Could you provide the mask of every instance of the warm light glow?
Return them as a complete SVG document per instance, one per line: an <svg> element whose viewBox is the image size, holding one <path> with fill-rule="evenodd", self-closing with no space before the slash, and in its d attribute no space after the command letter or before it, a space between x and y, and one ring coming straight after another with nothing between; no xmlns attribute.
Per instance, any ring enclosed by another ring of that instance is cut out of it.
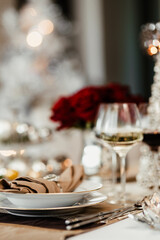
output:
<svg viewBox="0 0 160 240"><path fill-rule="evenodd" d="M6 172L5 177L9 180L11 181L18 177L19 174L18 171L17 171L13 169L8 169Z"/></svg>
<svg viewBox="0 0 160 240"><path fill-rule="evenodd" d="M28 18L32 16L35 17L33 16L37 16L37 12L35 8L32 7L32 5L28 4L21 9L21 14L26 18Z"/></svg>
<svg viewBox="0 0 160 240"><path fill-rule="evenodd" d="M34 178L40 178L41 177L41 173L40 172L36 172L32 170L30 171L29 171L27 175Z"/></svg>
<svg viewBox="0 0 160 240"><path fill-rule="evenodd" d="M152 46L149 46L148 50L147 50L149 55L153 55L157 54L158 50L155 46L151 45Z"/></svg>
<svg viewBox="0 0 160 240"><path fill-rule="evenodd" d="M31 7L29 9L28 7L28 12L30 12L30 15L33 16L37 16L37 13L35 9Z"/></svg>
<svg viewBox="0 0 160 240"><path fill-rule="evenodd" d="M70 167L68 166L72 166L72 164L73 164L71 159L67 158L67 160L66 158L63 164L65 168Z"/></svg>
<svg viewBox="0 0 160 240"><path fill-rule="evenodd" d="M159 47L160 43L156 38L154 41L153 39L153 45L157 47Z"/></svg>
<svg viewBox="0 0 160 240"><path fill-rule="evenodd" d="M32 4L28 4L24 6L20 11L19 21L20 29L25 33L27 33L31 28L32 27L37 23L37 17L38 13L35 8L33 8Z"/></svg>
<svg viewBox="0 0 160 240"><path fill-rule="evenodd" d="M52 22L50 20L46 19L44 20L43 20L39 23L38 28L38 30L42 33L40 34L47 35L53 32L54 26Z"/></svg>
<svg viewBox="0 0 160 240"><path fill-rule="evenodd" d="M16 151L14 150L0 150L0 154L6 157L13 156L17 155L16 154Z"/></svg>
<svg viewBox="0 0 160 240"><path fill-rule="evenodd" d="M26 150L22 149L20 151L20 155L23 155L25 151Z"/></svg>
<svg viewBox="0 0 160 240"><path fill-rule="evenodd" d="M87 145L84 149L83 155L82 158L82 165L85 166L85 170L86 174L90 175L95 174L98 168L100 168L100 166L101 150L99 146L93 145Z"/></svg>
<svg viewBox="0 0 160 240"><path fill-rule="evenodd" d="M30 32L27 36L26 40L28 45L32 47L37 47L41 45L43 40L43 38L41 34L37 31L34 31Z"/></svg>

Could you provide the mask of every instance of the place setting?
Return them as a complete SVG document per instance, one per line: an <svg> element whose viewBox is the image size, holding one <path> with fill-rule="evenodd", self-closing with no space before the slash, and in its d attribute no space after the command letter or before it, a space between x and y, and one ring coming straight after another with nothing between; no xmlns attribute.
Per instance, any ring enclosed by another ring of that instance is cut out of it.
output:
<svg viewBox="0 0 160 240"><path fill-rule="evenodd" d="M96 183L89 180L84 180L84 171L82 166L78 165L75 165L68 168L59 176L49 175L39 179L35 179L28 177L20 177L10 182L4 179L0 179L0 198L1 196L0 208L3 214L7 213L6 216L6 220L8 214L22 218L24 222L24 218L32 218L33 223L36 218L48 219L55 218L62 220L66 230L89 228L87 226L95 227L95 223L97 226L110 223L113 221L118 221L125 218L129 215L132 216L136 213L142 212L142 203L139 202L129 206L120 206L117 208L103 205L99 207L103 203L107 202L107 197L99 191L102 187L102 183ZM86 210L91 208L93 210Z"/></svg>
<svg viewBox="0 0 160 240"><path fill-rule="evenodd" d="M94 182L93 181L84 179L84 171L82 166L78 165L73 165L65 170L61 175L57 176L53 175L49 175L43 178L35 179L28 177L20 177L10 182L4 179L0 179L0 195L1 199L0 206L3 216L1 220L3 221L4 215L6 214L5 220L10 215L19 217L19 223L25 221L24 218L28 219L32 218L33 223L37 218L45 219L41 221L47 221L47 219L60 219L61 223L63 220L64 228L68 231L74 229L87 229L91 227L101 226L102 225L114 221L118 221L124 218L129 214L141 211L142 209L142 205L137 203L129 206L111 206L107 202L107 196L101 193L102 184Z"/></svg>
<svg viewBox="0 0 160 240"><path fill-rule="evenodd" d="M35 179L27 177L21 177L16 179L10 183L3 179L0 184L1 188L0 193L2 199L0 204L0 208L4 209L9 213L21 216L30 216L34 217L38 216L40 217L65 215L66 214L73 214L76 212L82 211L83 208L95 205L102 202L106 200L107 197L98 191L102 186L102 183L97 183L85 180L82 179L84 178L83 167L81 166L73 166L65 170L55 181L55 177L49 175L50 180L42 179Z"/></svg>
<svg viewBox="0 0 160 240"><path fill-rule="evenodd" d="M0 195L1 199L0 204L0 208L4 214L6 213L20 218L47 219L55 218L63 221L64 227L68 231L76 229L86 229L89 227L99 226L116 222L128 217L142 221L138 214L142 214L147 212L144 202L149 201L151 198L153 203L153 198L146 197L144 201L144 196L137 196L139 201L132 200L126 191L126 169L125 162L126 155L131 148L143 139L143 131L140 124L141 121L138 108L134 103L115 103L113 104L101 104L98 112L94 130L95 135L100 144L119 155L120 161L120 191L117 191L111 202L109 196L102 191L104 187L102 183L86 176L82 165L72 165L68 167L59 175L53 174L47 174L40 178L34 178L29 176L19 177L11 181L9 181L4 178L0 179ZM111 191L115 192L114 187ZM112 177L116 175L112 173Z"/></svg>
<svg viewBox="0 0 160 240"><path fill-rule="evenodd" d="M104 190L103 181L97 181L85 174L84 166L80 165L74 165L68 166L59 174L50 173L39 178L34 178L30 176L20 176L10 181L3 178L0 181L0 206L3 216L1 221L6 218L10 219L10 215L19 219L19 224L28 219L32 219L31 223L36 221L41 218L46 223L52 219L52 223L59 222L63 225L63 230L70 231L77 230L87 231L87 229L93 229L97 227L110 224L124 219L128 217L134 220L144 222L151 226L157 226L157 218L159 218L159 210L157 207L160 202L160 198L157 192L152 195L137 195L137 201L128 194L126 190L126 156L132 147L136 145L143 140L143 135L144 131L141 125L142 118L139 110L136 104L132 103L118 103L106 104L102 103L99 108L93 131L97 140L97 143L115 153L119 158L119 173L120 179L119 190L114 190L115 184L111 190L113 194L112 199ZM112 171L112 178L118 176ZM156 211L151 211L157 209Z"/></svg>

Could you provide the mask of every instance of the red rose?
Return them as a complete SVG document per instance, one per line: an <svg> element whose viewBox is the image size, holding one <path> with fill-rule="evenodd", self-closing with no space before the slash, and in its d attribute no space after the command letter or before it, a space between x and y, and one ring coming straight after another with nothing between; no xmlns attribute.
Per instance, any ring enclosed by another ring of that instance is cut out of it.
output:
<svg viewBox="0 0 160 240"><path fill-rule="evenodd" d="M65 97L61 97L52 108L52 114L50 118L51 120L55 122L59 122L60 124L58 128L56 129L60 130L60 129L72 127L77 120L77 117L74 109L71 107L69 99Z"/></svg>
<svg viewBox="0 0 160 240"><path fill-rule="evenodd" d="M143 99L139 97L131 95L128 86L122 86L116 83L112 83L114 84L109 84L105 86L92 87L88 87L84 88L71 96L67 97L63 97L58 100L52 108L52 113L51 120L59 123L59 127L56 129L61 130L59 129L74 127L85 128L88 123L93 127L94 120L100 103L104 103L125 102L133 102L138 103L143 101Z"/></svg>
<svg viewBox="0 0 160 240"><path fill-rule="evenodd" d="M76 111L76 115L81 119L87 122L95 121L94 120L95 116L97 112L98 107L101 101L101 97L100 95L99 88L93 87L88 87L79 91L75 94L70 97L70 101L71 105L75 110Z"/></svg>

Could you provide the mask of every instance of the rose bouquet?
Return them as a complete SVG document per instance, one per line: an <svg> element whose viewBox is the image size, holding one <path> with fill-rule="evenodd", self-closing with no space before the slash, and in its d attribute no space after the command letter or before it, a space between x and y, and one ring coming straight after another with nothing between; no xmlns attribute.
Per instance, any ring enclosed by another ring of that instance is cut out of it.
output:
<svg viewBox="0 0 160 240"><path fill-rule="evenodd" d="M112 83L105 86L96 86L86 87L80 90L74 94L70 96L66 97L61 97L52 107L52 114L50 118L53 121L59 123L57 130L59 130L73 127L82 129L91 128L94 126L94 122L97 112L98 108L101 103L126 102L133 102L138 103L142 101L142 98L138 96L132 96L127 86L123 86L119 84Z"/></svg>

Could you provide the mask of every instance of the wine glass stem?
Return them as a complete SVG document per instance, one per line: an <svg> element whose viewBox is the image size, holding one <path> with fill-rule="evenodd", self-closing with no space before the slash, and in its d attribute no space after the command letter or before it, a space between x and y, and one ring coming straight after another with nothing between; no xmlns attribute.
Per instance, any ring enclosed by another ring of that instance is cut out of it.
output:
<svg viewBox="0 0 160 240"><path fill-rule="evenodd" d="M113 186L115 189L115 185L117 182L117 155L113 150L112 152L112 180Z"/></svg>
<svg viewBox="0 0 160 240"><path fill-rule="evenodd" d="M122 202L125 202L125 195L126 181L126 169L125 171L126 167L126 158L127 157L124 156L120 157L120 175L121 189L121 198Z"/></svg>

